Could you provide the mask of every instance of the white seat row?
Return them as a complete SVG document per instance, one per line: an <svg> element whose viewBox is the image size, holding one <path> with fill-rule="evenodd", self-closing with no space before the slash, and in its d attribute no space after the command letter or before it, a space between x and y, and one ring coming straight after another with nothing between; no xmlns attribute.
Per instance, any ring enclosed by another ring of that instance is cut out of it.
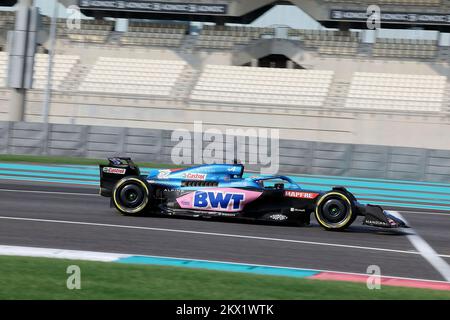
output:
<svg viewBox="0 0 450 320"><path fill-rule="evenodd" d="M121 58L99 57L79 87L79 91L102 92L108 93L127 94L154 95L159 96L169 96L174 89L176 83L183 72L186 65L184 61L168 60L135 59Z"/></svg>
<svg viewBox="0 0 450 320"><path fill-rule="evenodd" d="M91 83L87 83L81 85L79 89L82 91L94 92L103 93L115 93L119 92L123 94L131 94L150 95L165 96L169 96L171 92L170 87L158 87L154 86L127 84L105 84Z"/></svg>
<svg viewBox="0 0 450 320"><path fill-rule="evenodd" d="M201 77L197 85L223 85L232 87L237 86L241 87L246 85L253 86L255 85L272 87L275 81L279 85L291 87L319 87L323 86L328 87L332 80L328 79L309 81L305 80L299 81L293 81L284 79L262 78L255 79L243 78L232 78L210 77Z"/></svg>
<svg viewBox="0 0 450 320"><path fill-rule="evenodd" d="M244 103L246 104L261 105L275 106L273 105L303 106L314 107L320 107L324 104L324 100L317 100L309 98L302 98L301 100L295 99L285 99L281 100L277 98L257 95L252 97L230 96L222 97L221 103L236 103L240 104ZM216 97L206 98L202 95L197 95L195 94L190 97L194 100L200 100L209 102L213 103L217 103Z"/></svg>
<svg viewBox="0 0 450 320"><path fill-rule="evenodd" d="M447 78L442 76L416 75L373 73L356 72L353 77L347 97L345 106L349 108L367 108L393 110L432 111L439 111L445 99L445 91L447 84Z"/></svg>
<svg viewBox="0 0 450 320"><path fill-rule="evenodd" d="M333 71L286 69L257 68L253 67L238 67L218 65L206 65L191 95L191 99L200 101L238 103L249 104L303 106L322 106L328 94L333 75Z"/></svg>
<svg viewBox="0 0 450 320"><path fill-rule="evenodd" d="M104 57L99 57L97 62L115 62L129 64L151 64L172 65L186 65L186 62L179 60L167 60L145 59L138 59L126 58Z"/></svg>
<svg viewBox="0 0 450 320"><path fill-rule="evenodd" d="M284 94L296 96L304 96L303 90L296 91L289 88L283 88L275 87L270 89L262 88L232 88L210 87L196 87L195 92L212 92L216 91L218 92L222 91L226 92L245 93L261 93L280 94ZM309 95L320 95L322 96L328 92L328 88L308 88L307 91Z"/></svg>
<svg viewBox="0 0 450 320"><path fill-rule="evenodd" d="M147 85L152 85L152 86L156 85L163 86L172 86L175 84L176 80L172 80L166 81L160 79L148 80L141 80L131 79L127 78L129 79L101 79L101 83L108 84L133 84L140 85L138 84ZM95 79L91 78L89 79L85 79L84 82L98 83L100 79Z"/></svg>
<svg viewBox="0 0 450 320"><path fill-rule="evenodd" d="M414 111L441 111L441 103L433 102L421 102L408 101L410 102L402 101L369 101L366 99L348 99L346 107L351 108L376 109L383 110L387 110L386 106L388 105L392 106L388 109L391 110Z"/></svg>
<svg viewBox="0 0 450 320"><path fill-rule="evenodd" d="M204 70L229 70L234 72L241 71L251 72L272 73L278 73L276 74L285 73L297 73L299 70L305 73L318 74L332 74L334 71L326 70L309 70L301 69L303 70L295 69L287 69L275 68L277 69L269 68L262 68L256 67L240 66L218 65L206 65Z"/></svg>
<svg viewBox="0 0 450 320"><path fill-rule="evenodd" d="M286 82L305 81L311 82L315 81L320 82L333 79L330 77L307 77L303 76L293 77L288 77L276 76L278 77L270 76L247 75L235 74L237 75L229 74L204 74L201 78L216 79L233 80L237 78L241 80L249 80L262 81L267 80L269 81L278 80Z"/></svg>
<svg viewBox="0 0 450 320"><path fill-rule="evenodd" d="M373 87L374 85L378 87L382 87L387 90L391 88L404 87L415 89L428 89L426 90L436 89L440 90L446 86L446 81L435 81L431 80L427 81L405 81L401 80L391 81L387 81L371 80L367 81L363 79L359 78L355 78L354 81L355 83L353 87L357 87L361 89Z"/></svg>
<svg viewBox="0 0 450 320"><path fill-rule="evenodd" d="M445 76L425 75L401 74L385 73L376 73L360 72L356 72L352 75L355 77L379 78L403 79L409 79L426 80L445 79Z"/></svg>
<svg viewBox="0 0 450 320"><path fill-rule="evenodd" d="M96 66L92 69L104 72L111 72L120 71L124 72L125 71L143 73L141 72L150 73L159 73L163 72L168 73L177 73L184 69L182 68L165 68L161 67L145 66L134 66L130 67L124 66Z"/></svg>
<svg viewBox="0 0 450 320"><path fill-rule="evenodd" d="M96 65L100 66L104 66L108 67L113 66L113 67L120 66L131 66L136 67L141 66L156 67L160 67L164 68L169 69L180 67L182 67L185 65L175 64L167 64L167 65L159 63L155 63L129 62L123 62L125 61L119 62L105 62L97 61Z"/></svg>
<svg viewBox="0 0 450 320"><path fill-rule="evenodd" d="M65 79L69 76L80 59L80 57L75 55L62 55L56 54L53 61L53 65L52 86L54 90L58 90L63 83ZM36 54L35 59L33 89L43 89L47 86L48 70L48 55L44 54Z"/></svg>
<svg viewBox="0 0 450 320"><path fill-rule="evenodd" d="M107 78L118 78L122 77L145 78L150 78L154 79L156 77L160 77L164 78L173 79L180 72L166 72L162 71L158 72L142 72L118 70L113 71L109 70L108 71L104 70L93 69L91 73L90 73L88 77L95 75L96 76Z"/></svg>

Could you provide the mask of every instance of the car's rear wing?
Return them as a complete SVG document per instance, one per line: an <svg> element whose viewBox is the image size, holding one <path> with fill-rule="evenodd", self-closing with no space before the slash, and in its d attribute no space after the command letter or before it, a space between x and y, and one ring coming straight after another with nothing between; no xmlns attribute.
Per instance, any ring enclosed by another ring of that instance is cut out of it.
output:
<svg viewBox="0 0 450 320"><path fill-rule="evenodd" d="M114 157L112 158L108 158L108 165L99 165L100 173L100 195L107 197L111 197L113 188L118 181L127 176L140 176L140 170L138 166L134 164L131 158L119 157Z"/></svg>

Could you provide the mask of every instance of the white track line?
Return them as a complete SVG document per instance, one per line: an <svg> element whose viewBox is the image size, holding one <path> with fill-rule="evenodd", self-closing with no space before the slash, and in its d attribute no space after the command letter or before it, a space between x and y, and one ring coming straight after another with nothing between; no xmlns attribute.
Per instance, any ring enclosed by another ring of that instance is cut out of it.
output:
<svg viewBox="0 0 450 320"><path fill-rule="evenodd" d="M412 214L429 215L434 215L444 217L450 217L450 212L433 212L421 211L417 211L401 210L402 213Z"/></svg>
<svg viewBox="0 0 450 320"><path fill-rule="evenodd" d="M411 244L415 247L425 260L426 260L443 276L446 281L450 282L450 267L444 259L442 259L440 255L420 236L417 233L414 229L411 229L411 233L407 237ZM395 216L397 216L404 221L409 225L408 223L400 213L396 211L388 211Z"/></svg>
<svg viewBox="0 0 450 320"><path fill-rule="evenodd" d="M0 192L7 192L24 193L28 193L47 194L69 195L86 196L99 196L99 194L97 193L88 193L62 192L48 191L28 190L7 189L0 189Z"/></svg>
<svg viewBox="0 0 450 320"><path fill-rule="evenodd" d="M160 228L136 226L108 224L100 223L88 222L72 221L62 220L42 219L18 217L0 216L0 219L7 220L23 221L49 223L79 225L102 227L142 230L164 232L191 234L213 236L233 238L257 240L280 242L313 245L333 247L352 249L366 250L375 251L396 253L407 254L420 255L420 253L416 251L412 251L392 249L372 247L349 245L329 243L299 240L276 238L254 236L234 234L219 233L198 231L176 229ZM439 255L442 257L450 257L450 255Z"/></svg>

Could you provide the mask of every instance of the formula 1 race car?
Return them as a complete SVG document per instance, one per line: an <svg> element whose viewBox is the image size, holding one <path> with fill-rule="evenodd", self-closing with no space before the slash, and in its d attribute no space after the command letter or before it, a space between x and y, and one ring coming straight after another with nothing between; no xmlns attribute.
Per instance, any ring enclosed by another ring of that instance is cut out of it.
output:
<svg viewBox="0 0 450 320"><path fill-rule="evenodd" d="M383 210L380 206L359 204L353 194L343 187L335 187L328 191L316 191L303 189L287 176L256 176L243 178L244 168L243 164L222 164L204 165L182 169L152 169L148 175L141 175L139 168L128 158L109 158L109 165L100 165L100 195L111 198L111 203L122 215L135 215L154 214L199 217L224 217L281 222L293 222L303 225L309 225L311 214L314 214L319 224L327 230L343 230L352 224L357 216L364 216L363 224L385 228L407 227L405 222Z"/></svg>

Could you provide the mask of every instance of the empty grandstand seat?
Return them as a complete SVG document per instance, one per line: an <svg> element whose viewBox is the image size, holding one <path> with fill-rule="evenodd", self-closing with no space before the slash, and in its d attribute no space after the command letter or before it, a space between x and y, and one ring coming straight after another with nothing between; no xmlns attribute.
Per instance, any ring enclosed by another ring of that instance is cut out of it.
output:
<svg viewBox="0 0 450 320"><path fill-rule="evenodd" d="M6 87L7 74L8 60L8 53L6 52L0 52L0 87Z"/></svg>
<svg viewBox="0 0 450 320"><path fill-rule="evenodd" d="M120 43L124 45L147 46L155 46L178 47L181 45L188 30L188 26L185 24L165 24L159 23L137 22L131 22L128 28L128 32L123 34L120 39Z"/></svg>
<svg viewBox="0 0 450 320"><path fill-rule="evenodd" d="M437 41L433 40L400 39L382 38L378 38L373 46L373 56L384 56L388 57L409 58L421 58L432 59L436 57L438 50L438 45Z"/></svg>
<svg viewBox="0 0 450 320"><path fill-rule="evenodd" d="M129 59L125 58L100 57L95 64L79 87L79 91L85 91L103 93L128 94L150 95L168 97L171 95L176 83L186 66L185 61L172 60Z"/></svg>
<svg viewBox="0 0 450 320"><path fill-rule="evenodd" d="M83 30L75 31L71 30L66 32L66 35L68 39L74 42L78 42L99 43L105 43L110 33L109 31L99 30Z"/></svg>
<svg viewBox="0 0 450 320"><path fill-rule="evenodd" d="M112 21L87 19L83 19L80 24L80 28L78 29L74 26L70 28L70 21L64 18L59 18L56 20L57 28L57 33L58 37L67 39L73 42L96 43L105 43L107 40L114 27L114 22ZM45 16L41 18L45 27L49 28L52 20L48 17Z"/></svg>
<svg viewBox="0 0 450 320"><path fill-rule="evenodd" d="M72 72L77 63L79 63L80 57L75 55L60 55L56 54L54 58L52 80L52 86L53 90L60 90L64 82ZM48 73L48 55L44 54L36 54L35 58L34 71L33 89L45 89L47 85Z"/></svg>
<svg viewBox="0 0 450 320"><path fill-rule="evenodd" d="M197 48L231 49L236 45L245 45L250 43L251 41L259 39L264 36L275 36L275 29L271 28L244 27L240 26L206 26L204 26L197 40L196 45Z"/></svg>
<svg viewBox="0 0 450 320"><path fill-rule="evenodd" d="M352 55L357 53L359 44L359 33L346 31L324 30L314 30L290 29L288 32L288 38L302 41L303 45L310 48L317 48L319 53L328 54Z"/></svg>
<svg viewBox="0 0 450 320"><path fill-rule="evenodd" d="M446 82L447 78L443 76L410 75L404 74L374 73L356 72L353 76L346 102L344 107L351 108L365 108L370 109L393 110L413 111L436 112L440 111L445 98Z"/></svg>
<svg viewBox="0 0 450 320"><path fill-rule="evenodd" d="M311 106L319 107L323 105L328 93L333 76L333 71L302 70L294 69L279 69L244 67L213 65L207 65L201 75L191 95L191 100L216 103L232 103L266 105L277 106Z"/></svg>
<svg viewBox="0 0 450 320"><path fill-rule="evenodd" d="M0 51L5 49L7 36L7 32L8 30L12 30L14 28L15 12L5 11L0 11Z"/></svg>
<svg viewBox="0 0 450 320"><path fill-rule="evenodd" d="M72 71L74 67L79 61L79 56L69 55L55 55L54 58L52 82L52 90L60 90L62 85ZM36 54L35 58L33 82L33 89L37 89L41 90L46 88L48 76L48 55L44 54ZM6 87L8 69L8 53L4 52L0 52L0 87Z"/></svg>

